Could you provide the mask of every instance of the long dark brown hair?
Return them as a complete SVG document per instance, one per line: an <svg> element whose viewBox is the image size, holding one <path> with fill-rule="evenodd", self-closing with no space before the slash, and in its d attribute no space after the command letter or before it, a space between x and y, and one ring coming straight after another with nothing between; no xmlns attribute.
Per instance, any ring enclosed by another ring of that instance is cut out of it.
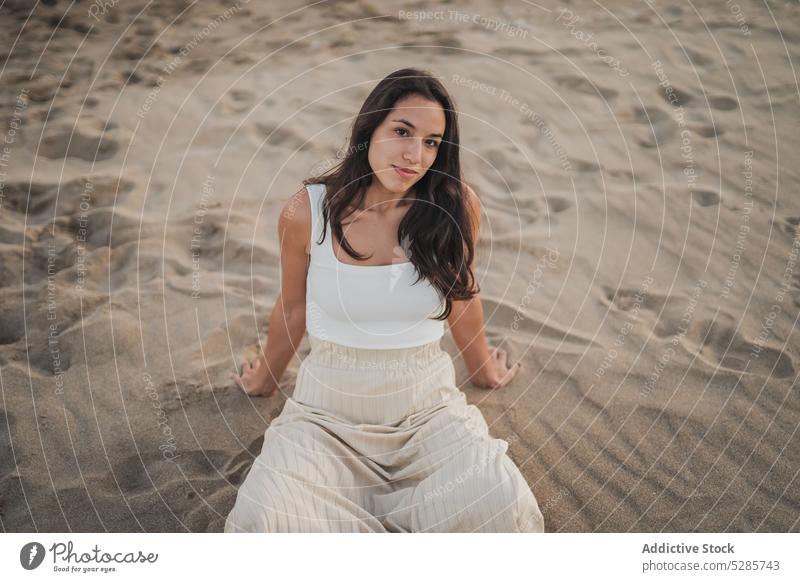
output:
<svg viewBox="0 0 800 582"><path fill-rule="evenodd" d="M451 313L452 301L469 299L481 291L470 268L475 252L472 225L477 218L472 216L466 201L467 192L461 178L458 120L453 100L440 82L428 72L411 68L394 71L378 83L366 99L354 123L346 152L339 163L323 174L306 179L302 184L325 184L326 192L323 207L323 227L319 245L324 242L327 222L344 250L357 261L369 258L354 251L344 235L341 221L359 207L374 176L368 158L369 142L375 130L401 99L415 94L438 103L443 107L446 121L445 129L434 163L413 187L416 198L398 226L398 241L409 241L404 248L418 275L416 283L425 277L445 301L444 311L434 319L445 320Z"/></svg>

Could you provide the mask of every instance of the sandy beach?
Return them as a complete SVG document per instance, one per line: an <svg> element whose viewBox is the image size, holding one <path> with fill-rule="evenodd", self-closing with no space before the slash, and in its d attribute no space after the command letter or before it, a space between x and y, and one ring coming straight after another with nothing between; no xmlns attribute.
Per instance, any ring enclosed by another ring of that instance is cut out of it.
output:
<svg viewBox="0 0 800 582"><path fill-rule="evenodd" d="M382 77L405 66L425 68L440 77L459 105L462 165L484 208L477 269L489 340L524 365L512 384L494 392L472 387L450 334L443 338L469 402L478 406L533 489L550 532L800 532L800 399L798 395L800 287L800 177L798 124L800 27L796 1L676 1L395 3L387 0L327 1L304 7L302 2L97 0L83 4L7 2L0 7L0 428L0 523L3 532L219 532L263 440L263 433L291 394L299 363L310 349L306 337L273 398L248 398L229 378L243 355L255 357L279 289L278 214L302 181L335 165L362 100Z"/></svg>

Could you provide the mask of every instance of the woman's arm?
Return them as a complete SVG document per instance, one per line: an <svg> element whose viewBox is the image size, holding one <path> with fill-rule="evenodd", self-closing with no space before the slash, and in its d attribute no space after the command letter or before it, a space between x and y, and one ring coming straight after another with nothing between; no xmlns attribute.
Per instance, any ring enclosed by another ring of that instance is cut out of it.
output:
<svg viewBox="0 0 800 582"><path fill-rule="evenodd" d="M453 301L451 313L448 318L448 323L455 342L463 357L472 383L480 387L499 388L510 382L520 368L519 362L509 369L507 365L507 352L497 348L490 349L484 331L484 315L479 293L474 296L468 300ZM466 186L473 230L473 240L477 249L480 224L480 203L478 197L470 187ZM473 256L472 268L474 273L475 261Z"/></svg>
<svg viewBox="0 0 800 582"><path fill-rule="evenodd" d="M235 382L250 396L272 396L277 389L281 378L306 330L305 312L306 304L306 280L308 265L307 246L311 236L311 210L307 192L304 187L292 197L283 208L278 223L278 232L281 260L281 290L270 316L266 346L252 367L246 359L242 363L242 373L233 375Z"/></svg>

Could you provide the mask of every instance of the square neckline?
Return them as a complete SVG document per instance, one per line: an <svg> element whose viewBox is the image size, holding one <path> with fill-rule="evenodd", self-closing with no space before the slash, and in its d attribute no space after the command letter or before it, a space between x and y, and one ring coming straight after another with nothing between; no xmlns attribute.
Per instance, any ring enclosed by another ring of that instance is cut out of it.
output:
<svg viewBox="0 0 800 582"><path fill-rule="evenodd" d="M335 264L338 266L360 269L376 269L409 265L413 265L412 261L407 261L382 265L359 265L342 262L336 255L334 248L334 236L330 225L330 221L325 221L325 226L326 236L329 236L330 240L327 245L330 255ZM317 202L317 209L322 202L322 198L324 197L326 188L325 189L323 184L323 189ZM317 212L317 220L324 220L321 212Z"/></svg>
<svg viewBox="0 0 800 582"><path fill-rule="evenodd" d="M333 260L338 265L360 269L379 268L393 267L407 265L411 265L412 261L407 261L387 264L383 265L356 265L342 262L337 257L334 248L334 236L329 223L326 223L326 232L330 234L328 246Z"/></svg>

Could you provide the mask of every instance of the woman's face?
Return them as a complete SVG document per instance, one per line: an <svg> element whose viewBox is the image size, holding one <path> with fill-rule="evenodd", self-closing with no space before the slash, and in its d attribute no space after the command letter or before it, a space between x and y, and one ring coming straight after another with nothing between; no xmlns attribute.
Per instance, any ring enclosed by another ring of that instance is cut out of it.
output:
<svg viewBox="0 0 800 582"><path fill-rule="evenodd" d="M394 108L374 131L369 143L368 160L375 177L386 190L395 193L404 193L420 180L434 162L445 130L445 115L442 106L436 101L432 101L418 95L409 95L397 102Z"/></svg>

